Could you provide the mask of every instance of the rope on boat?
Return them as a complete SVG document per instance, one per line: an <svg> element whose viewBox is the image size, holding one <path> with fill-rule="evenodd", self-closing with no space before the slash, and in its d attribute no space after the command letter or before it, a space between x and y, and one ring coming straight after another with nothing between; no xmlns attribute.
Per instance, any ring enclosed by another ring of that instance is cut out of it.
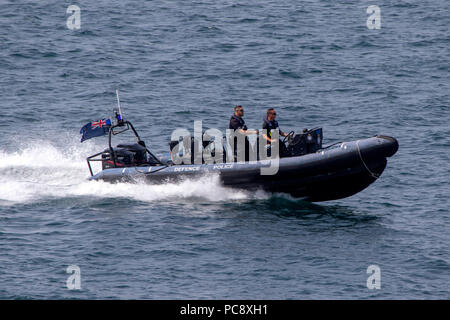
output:
<svg viewBox="0 0 450 320"><path fill-rule="evenodd" d="M357 140L356 143L357 148L358 152L360 158L362 163L366 169L373 178L377 179L381 176L380 175L375 173L371 171L364 161L362 157L361 150L360 151L359 141L361 140Z"/></svg>
<svg viewBox="0 0 450 320"><path fill-rule="evenodd" d="M163 166L157 170L152 171L148 172L150 171L141 171L136 168L138 167L134 167L135 171L139 172L137 173L145 174L145 175L154 173L162 170L170 166L167 165L165 165Z"/></svg>
<svg viewBox="0 0 450 320"><path fill-rule="evenodd" d="M365 168L368 172L373 178L377 179L381 176L371 171L365 162L362 156L360 148L359 143L360 140L357 140L356 143L357 148L360 159ZM163 166L157 170L148 172L138 170L136 166L134 169L139 173L146 174L149 174L154 173L167 168L168 166L169 165L165 165ZM328 148L340 143L342 142L338 142L321 149L323 150L328 149Z"/></svg>
<svg viewBox="0 0 450 320"><path fill-rule="evenodd" d="M341 144L342 144L342 140L341 142L337 142L322 148L317 151L321 150L325 150L336 145Z"/></svg>

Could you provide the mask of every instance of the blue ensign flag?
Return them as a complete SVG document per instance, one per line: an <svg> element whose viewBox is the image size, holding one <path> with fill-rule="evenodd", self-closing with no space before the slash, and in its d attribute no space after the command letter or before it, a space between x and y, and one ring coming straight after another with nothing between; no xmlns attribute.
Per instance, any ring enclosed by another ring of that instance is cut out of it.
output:
<svg viewBox="0 0 450 320"><path fill-rule="evenodd" d="M82 133L81 142L82 142L88 139L95 137L104 135L108 133L111 126L111 120L109 119L103 119L101 120L87 123L86 125L81 128L80 133L81 135Z"/></svg>

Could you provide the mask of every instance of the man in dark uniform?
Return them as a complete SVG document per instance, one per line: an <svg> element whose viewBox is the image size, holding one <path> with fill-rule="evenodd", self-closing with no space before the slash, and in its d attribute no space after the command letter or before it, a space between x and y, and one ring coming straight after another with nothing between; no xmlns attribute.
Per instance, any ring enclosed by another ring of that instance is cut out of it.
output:
<svg viewBox="0 0 450 320"><path fill-rule="evenodd" d="M234 115L231 116L229 124L229 129L235 130L239 133L246 136L245 139L245 161L249 161L249 156L250 146L249 141L247 135L253 134L257 134L259 132L256 130L248 130L248 129L243 118L244 113L244 109L241 105L237 105L234 109ZM236 160L237 154L237 139L235 136L234 141L234 156Z"/></svg>
<svg viewBox="0 0 450 320"><path fill-rule="evenodd" d="M286 137L288 134L282 131L279 127L278 123L275 119L277 114L274 108L269 108L267 111L267 116L268 117L264 118L264 122L262 128L267 130L267 135L263 134L264 139L266 139L269 145L272 141L271 134L271 130L275 130L278 129L279 131L279 135L282 136ZM279 147L280 145L280 157L287 155L287 149L284 143L280 140Z"/></svg>

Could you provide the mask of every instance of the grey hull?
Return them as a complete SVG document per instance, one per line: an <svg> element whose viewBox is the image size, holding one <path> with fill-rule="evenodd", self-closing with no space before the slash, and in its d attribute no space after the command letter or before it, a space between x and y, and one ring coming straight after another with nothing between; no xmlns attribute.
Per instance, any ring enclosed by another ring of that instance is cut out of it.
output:
<svg viewBox="0 0 450 320"><path fill-rule="evenodd" d="M219 175L221 182L226 186L251 190L262 189L269 192L287 193L295 197L317 202L344 198L352 195L366 188L378 178L386 167L387 159L396 153L398 149L398 143L396 139L388 136L376 136L370 138L347 142L306 155L279 159L277 173L273 175L263 175L261 169L266 168L270 165L268 161L257 161L242 163L204 164L161 166L148 166L106 169L91 177L92 180L102 180L111 182L124 181L130 182L143 181L150 183L162 183L179 181L181 179L197 179L201 176L209 174Z"/></svg>

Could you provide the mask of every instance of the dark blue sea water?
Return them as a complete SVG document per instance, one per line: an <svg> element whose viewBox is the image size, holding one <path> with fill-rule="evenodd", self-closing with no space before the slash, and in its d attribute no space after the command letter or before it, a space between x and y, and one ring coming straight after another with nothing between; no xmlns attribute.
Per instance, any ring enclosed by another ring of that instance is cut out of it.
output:
<svg viewBox="0 0 450 320"><path fill-rule="evenodd" d="M450 298L449 177L450 123L450 44L449 21L450 4L447 0L399 1L321 1L317 0L237 1L117 1L14 1L0 0L0 102L1 110L0 143L0 298L177 299L181 298L242 299L335 299ZM90 182L85 157L105 148L105 137L80 143L79 129L87 122L108 115L115 104L115 89L119 87L124 111L153 151L166 153L171 132L178 127L193 128L193 120L203 120L204 127L226 129L234 104L244 105L247 125L260 128L266 107L276 107L280 125L284 131L323 126L326 144L384 134L396 137L401 145L380 179L363 192L343 200L314 204L280 195L225 189L214 177L180 183L155 186L138 184ZM366 267L375 264L381 268L381 290L368 290ZM67 290L67 266L76 264L81 270L81 290ZM81 29L70 31L66 25L68 5L78 5L81 10ZM381 30L369 30L366 25L368 5L381 7Z"/></svg>

